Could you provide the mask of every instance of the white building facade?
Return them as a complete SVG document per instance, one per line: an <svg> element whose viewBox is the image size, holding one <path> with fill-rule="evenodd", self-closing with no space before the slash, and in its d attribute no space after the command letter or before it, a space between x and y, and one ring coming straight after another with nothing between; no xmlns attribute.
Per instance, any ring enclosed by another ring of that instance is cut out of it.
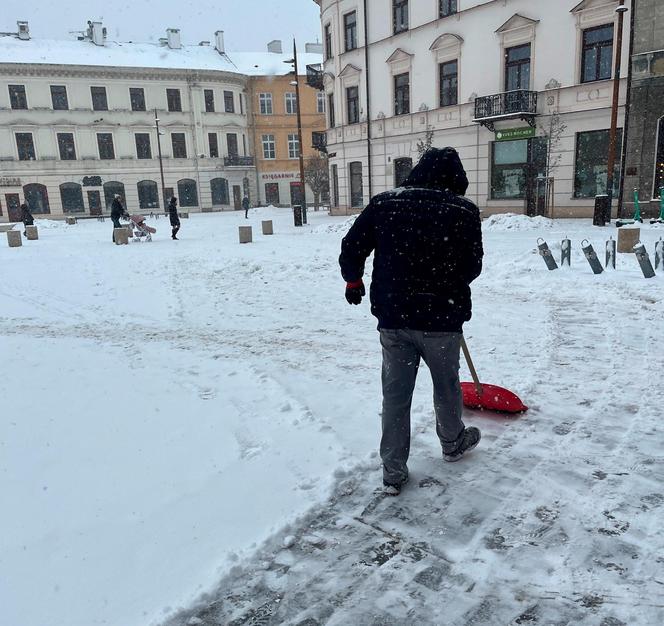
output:
<svg viewBox="0 0 664 626"><path fill-rule="evenodd" d="M130 212L165 211L165 198L176 195L183 210L220 210L240 208L244 195L256 200L256 174L249 135L246 94L248 78L225 56L222 31L217 32L215 43L203 42L198 46L182 46L179 31L171 29L159 44L120 44L106 41L105 30L100 23L92 23L77 41L32 40L26 23L19 23L19 33L0 36L0 220L17 220L19 204L26 200L35 215L105 215L116 192L122 195ZM163 194L160 163L163 167ZM157 119L161 132L157 137Z"/></svg>
<svg viewBox="0 0 664 626"><path fill-rule="evenodd" d="M453 146L459 151L471 184L466 195L487 213L512 211L561 216L591 216L595 195L606 193L608 148L612 98L618 0L340 0L315 0L320 6L325 58L323 69L328 112L327 148L330 159L331 204L338 213L359 211L373 195L398 186L420 155L422 145ZM621 51L625 77L621 78L618 127L623 129L629 38L628 28ZM618 163L621 155L619 130ZM621 180L616 167L616 185Z"/></svg>

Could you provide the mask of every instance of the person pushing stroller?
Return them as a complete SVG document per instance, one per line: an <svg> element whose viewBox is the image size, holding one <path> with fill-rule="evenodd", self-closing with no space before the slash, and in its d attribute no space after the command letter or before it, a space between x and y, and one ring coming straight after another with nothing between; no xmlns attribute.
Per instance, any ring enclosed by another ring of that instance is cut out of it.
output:
<svg viewBox="0 0 664 626"><path fill-rule="evenodd" d="M111 208L111 214L110 214L113 225L114 230L113 235L113 242L115 242L115 228L122 228L122 226L119 219L123 217L128 219L129 215L126 210L122 203L121 196L118 194L116 194L112 203Z"/></svg>

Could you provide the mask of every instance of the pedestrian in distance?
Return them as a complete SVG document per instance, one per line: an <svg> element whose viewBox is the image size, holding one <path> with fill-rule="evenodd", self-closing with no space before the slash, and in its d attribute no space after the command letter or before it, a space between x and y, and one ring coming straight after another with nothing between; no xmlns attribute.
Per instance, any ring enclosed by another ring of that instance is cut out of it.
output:
<svg viewBox="0 0 664 626"><path fill-rule="evenodd" d="M248 212L250 208L250 202L248 196L245 195L242 202L242 206L245 212L245 219L248 219Z"/></svg>
<svg viewBox="0 0 664 626"><path fill-rule="evenodd" d="M21 208L21 220L24 226L24 230L23 235L27 237L27 226L31 226L34 225L34 218L31 212L27 203L23 203L20 208Z"/></svg>
<svg viewBox="0 0 664 626"><path fill-rule="evenodd" d="M168 208L170 222L172 229L172 240L178 240L177 234L179 230L181 225L180 220L177 209L177 198L173 196L170 200Z"/></svg>
<svg viewBox="0 0 664 626"><path fill-rule="evenodd" d="M111 214L110 214L113 225L114 232L113 233L113 242L115 242L115 228L122 228L122 225L120 223L120 218L129 218L129 215L126 210L122 203L122 199L119 194L115 194L113 201L111 205Z"/></svg>
<svg viewBox="0 0 664 626"><path fill-rule="evenodd" d="M365 293L363 278L366 258L373 252L374 256L370 297L372 314L377 317L382 349L382 436L380 445L384 492L389 495L398 495L408 479L407 463L410 449L410 409L420 360L424 359L432 375L437 432L444 461L456 461L479 444L481 435L479 429L465 426L462 420L462 397L459 379L459 358L463 324L471 318L471 283L481 273L483 251L479 209L465 197L468 181L458 154L453 148L427 150L399 189L377 195L357 218L342 242L339 262L343 278L347 282L345 296L349 304L359 305Z"/></svg>

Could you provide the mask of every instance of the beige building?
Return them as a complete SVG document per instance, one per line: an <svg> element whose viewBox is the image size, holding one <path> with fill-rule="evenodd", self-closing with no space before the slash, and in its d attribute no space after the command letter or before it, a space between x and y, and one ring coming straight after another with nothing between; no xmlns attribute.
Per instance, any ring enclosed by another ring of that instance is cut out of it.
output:
<svg viewBox="0 0 664 626"><path fill-rule="evenodd" d="M164 211L165 197L178 196L180 207L193 211L231 210L240 208L244 195L254 204L259 203L250 118L249 78L254 75L286 74L285 55L265 53L225 53L223 31L216 31L214 41L192 46L183 46L178 29L169 29L165 38L154 44L109 42L101 22L90 23L76 40L55 41L32 38L27 22L19 22L17 34L0 35L0 220L17 220L19 205L26 200L35 214L94 216L106 212L116 192L124 198L129 211ZM303 55L302 63L320 62L320 55Z"/></svg>

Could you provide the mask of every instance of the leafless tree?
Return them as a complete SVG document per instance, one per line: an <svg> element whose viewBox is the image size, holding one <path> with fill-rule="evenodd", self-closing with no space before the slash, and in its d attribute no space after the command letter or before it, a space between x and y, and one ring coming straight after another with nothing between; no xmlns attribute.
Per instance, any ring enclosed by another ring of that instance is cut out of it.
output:
<svg viewBox="0 0 664 626"><path fill-rule="evenodd" d="M319 210L321 195L329 194L329 178L328 159L320 154L315 156L308 158L305 167L304 173L306 182L312 190L314 197L314 210L317 211Z"/></svg>

